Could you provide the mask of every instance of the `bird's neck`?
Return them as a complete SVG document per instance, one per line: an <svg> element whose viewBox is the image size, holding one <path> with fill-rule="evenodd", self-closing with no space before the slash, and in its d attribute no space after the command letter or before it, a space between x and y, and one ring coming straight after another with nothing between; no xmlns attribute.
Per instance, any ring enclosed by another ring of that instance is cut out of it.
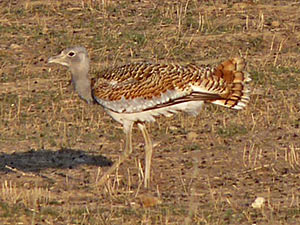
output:
<svg viewBox="0 0 300 225"><path fill-rule="evenodd" d="M91 82L89 76L89 62L79 65L81 64L79 64L71 68L72 78L72 82L75 88L75 90L79 95L80 97L89 103L92 103L93 101L92 93L91 88Z"/></svg>

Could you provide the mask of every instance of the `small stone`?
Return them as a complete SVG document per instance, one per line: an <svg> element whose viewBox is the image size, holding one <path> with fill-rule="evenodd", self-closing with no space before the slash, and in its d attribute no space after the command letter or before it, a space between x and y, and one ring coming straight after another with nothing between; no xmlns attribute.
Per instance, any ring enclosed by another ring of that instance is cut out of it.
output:
<svg viewBox="0 0 300 225"><path fill-rule="evenodd" d="M20 48L20 45L16 44L11 44L10 47L12 49L16 49Z"/></svg>
<svg viewBox="0 0 300 225"><path fill-rule="evenodd" d="M272 21L271 25L274 27L279 27L280 26L280 22L278 21Z"/></svg>
<svg viewBox="0 0 300 225"><path fill-rule="evenodd" d="M254 209L258 209L262 208L265 201L265 198L261 197L257 197L253 203L252 202L252 206Z"/></svg>
<svg viewBox="0 0 300 225"><path fill-rule="evenodd" d="M142 194L144 195L140 195L139 198L144 208L147 208L155 206L162 203L162 201L157 197L155 197L149 194Z"/></svg>
<svg viewBox="0 0 300 225"><path fill-rule="evenodd" d="M190 132L186 135L188 136L186 137L188 141L195 141L198 136L199 135L195 132Z"/></svg>
<svg viewBox="0 0 300 225"><path fill-rule="evenodd" d="M169 126L169 130L175 131L173 130L177 130L179 129L175 126Z"/></svg>

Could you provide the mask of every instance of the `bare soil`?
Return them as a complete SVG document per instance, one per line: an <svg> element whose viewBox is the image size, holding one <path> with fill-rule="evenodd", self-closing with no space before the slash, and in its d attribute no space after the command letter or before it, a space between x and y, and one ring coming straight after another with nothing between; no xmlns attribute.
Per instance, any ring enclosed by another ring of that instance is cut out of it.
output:
<svg viewBox="0 0 300 225"><path fill-rule="evenodd" d="M0 176L0 224L300 224L300 59L300 1L258 1L197 1L193 0L175 1L137 1L87 0L15 1L0 1ZM82 45L88 49L91 59L91 76L108 67L140 61L190 63L215 65L231 57L242 56L247 60L247 68L252 78L252 90L251 101L245 110L237 111L207 105L197 117L179 114L171 118L158 118L156 122L147 125L155 144L150 189L143 189L144 144L142 135L135 127L134 134L134 153L111 177L105 186L99 186L98 181L102 174L120 155L123 148L124 136L121 125L111 119L99 105L89 106L79 99L70 86L70 74L64 67L47 65L47 59L63 49L75 45ZM263 204L256 203L260 199L264 199Z"/></svg>

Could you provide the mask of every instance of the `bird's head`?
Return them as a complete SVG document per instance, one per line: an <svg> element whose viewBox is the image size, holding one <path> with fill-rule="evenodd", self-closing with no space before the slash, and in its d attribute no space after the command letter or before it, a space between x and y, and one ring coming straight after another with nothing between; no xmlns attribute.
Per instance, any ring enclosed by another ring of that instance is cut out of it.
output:
<svg viewBox="0 0 300 225"><path fill-rule="evenodd" d="M56 56L54 56L48 59L48 63L55 63L63 65L69 67L69 68L76 67L81 66L79 65L89 64L88 54L86 48L78 46L74 47L71 47L64 50L58 55Z"/></svg>
<svg viewBox="0 0 300 225"><path fill-rule="evenodd" d="M89 69L89 60L87 50L83 47L72 47L64 50L58 55L52 57L48 59L48 63L55 63L60 64L66 66L70 69L72 76L72 82L74 86L76 91L79 95L79 96L85 100L89 103L93 102L93 100L91 88L91 81L90 81L88 73Z"/></svg>

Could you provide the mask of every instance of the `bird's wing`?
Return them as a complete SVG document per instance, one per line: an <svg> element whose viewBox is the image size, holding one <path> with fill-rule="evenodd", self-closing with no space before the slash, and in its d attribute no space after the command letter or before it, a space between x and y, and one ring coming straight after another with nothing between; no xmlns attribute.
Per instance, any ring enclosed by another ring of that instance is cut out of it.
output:
<svg viewBox="0 0 300 225"><path fill-rule="evenodd" d="M222 68L217 67L216 69L205 66L198 66L190 64L185 66L174 64L157 64L139 63L137 64L130 64L107 71L99 77L93 86L93 96L98 103L111 110L117 112L127 112L125 113L137 112L164 107L190 101L207 101L212 102L226 99L229 95L234 78L228 73ZM232 70L237 69L233 66Z"/></svg>

